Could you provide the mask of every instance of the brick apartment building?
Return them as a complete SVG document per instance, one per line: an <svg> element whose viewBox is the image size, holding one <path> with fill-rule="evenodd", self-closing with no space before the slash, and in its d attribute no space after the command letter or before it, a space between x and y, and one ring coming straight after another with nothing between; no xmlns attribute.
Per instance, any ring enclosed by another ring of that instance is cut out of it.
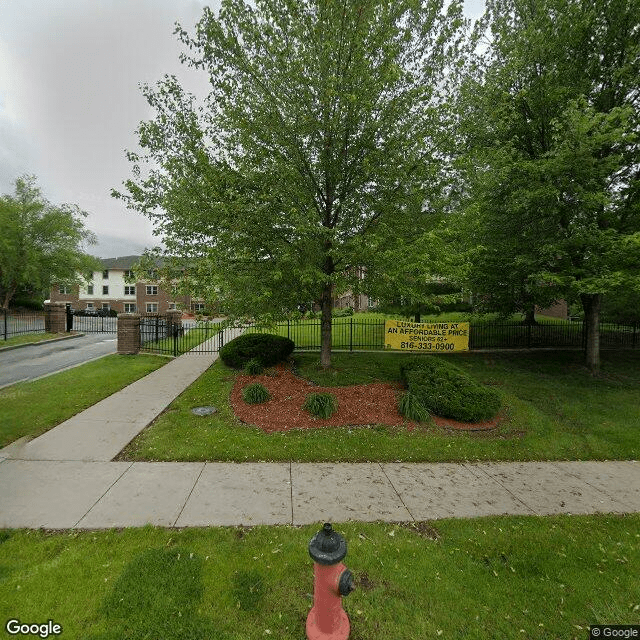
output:
<svg viewBox="0 0 640 640"><path fill-rule="evenodd" d="M133 274L133 267L141 257L137 255L102 259L102 270L93 272L91 279L86 284L69 286L63 284L52 287L50 298L51 302L69 302L75 310L100 309L114 310L119 313L155 313L162 314L171 309L181 309L185 311L197 313L204 310L204 303L200 300L195 300L187 296L174 296L152 280L139 280L133 283L129 281Z"/></svg>

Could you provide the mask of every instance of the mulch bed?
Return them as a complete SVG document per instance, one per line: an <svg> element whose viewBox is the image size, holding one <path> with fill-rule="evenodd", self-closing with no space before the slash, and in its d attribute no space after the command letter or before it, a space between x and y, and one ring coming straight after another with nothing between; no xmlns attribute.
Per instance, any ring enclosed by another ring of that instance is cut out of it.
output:
<svg viewBox="0 0 640 640"><path fill-rule="evenodd" d="M230 396L230 403L236 416L242 421L259 427L268 433L279 431L324 427L375 425L404 426L411 432L417 425L400 415L397 408L397 396L402 386L388 383L374 383L344 387L320 387L294 375L290 368L281 365L260 376L238 375ZM330 392L338 399L338 410L328 419L315 418L301 408L309 392ZM463 423L448 419L432 416L434 423L439 427L458 430L487 430L497 427L498 419L480 423ZM246 404L242 398L241 391L244 386L258 382L263 384L272 396L268 402L260 404Z"/></svg>

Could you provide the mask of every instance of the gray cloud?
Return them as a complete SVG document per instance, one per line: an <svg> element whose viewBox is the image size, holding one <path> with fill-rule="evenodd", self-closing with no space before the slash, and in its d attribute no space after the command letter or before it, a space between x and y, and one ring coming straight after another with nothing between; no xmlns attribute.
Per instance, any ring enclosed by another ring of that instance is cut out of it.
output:
<svg viewBox="0 0 640 640"><path fill-rule="evenodd" d="M47 198L56 203L75 203L88 212L87 226L98 235L100 254L111 255L139 252L131 248L156 245L149 220L126 210L122 203L109 197L111 188L118 188L130 174L130 167L124 156L124 149L136 150L137 142L134 132L140 121L153 116L137 87L140 82L154 83L166 73L175 73L186 87L198 94L204 94L207 85L203 74L197 74L179 64L180 45L173 33L175 20L191 30L202 12L204 0L0 0L0 193L11 192L14 178L24 173L35 174ZM484 0L466 0L466 14L476 18L483 10Z"/></svg>

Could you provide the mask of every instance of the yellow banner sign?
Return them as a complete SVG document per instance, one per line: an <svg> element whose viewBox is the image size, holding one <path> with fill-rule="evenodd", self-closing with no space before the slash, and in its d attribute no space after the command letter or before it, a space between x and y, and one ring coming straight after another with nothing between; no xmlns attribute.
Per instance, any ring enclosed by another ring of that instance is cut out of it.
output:
<svg viewBox="0 0 640 640"><path fill-rule="evenodd" d="M467 351L469 347L469 323L415 323L393 320L386 320L385 325L385 348L409 351L438 352L448 352Z"/></svg>

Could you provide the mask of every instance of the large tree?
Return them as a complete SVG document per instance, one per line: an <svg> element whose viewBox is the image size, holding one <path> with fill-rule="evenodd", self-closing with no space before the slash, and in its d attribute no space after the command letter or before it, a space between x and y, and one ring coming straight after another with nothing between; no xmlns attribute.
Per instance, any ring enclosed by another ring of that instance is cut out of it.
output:
<svg viewBox="0 0 640 640"><path fill-rule="evenodd" d="M53 205L45 199L36 184L35 178L26 176L15 180L15 194L0 196L0 305L6 309L17 291L25 287L37 290L49 289L53 283L73 284L80 282L83 276L95 268L95 258L84 254L84 245L95 243L95 235L85 228L83 219L87 214L75 205Z"/></svg>
<svg viewBox="0 0 640 640"><path fill-rule="evenodd" d="M528 309L558 297L582 301L587 325L586 363L595 374L599 368L599 312L602 295L623 284L628 287L639 287L637 266L640 235L640 157L638 139L640 115L640 0L488 0L484 26L491 30L488 49L470 65L465 91L461 93L468 116L460 127L465 150L470 150L468 168L470 195L465 217L473 244L472 281L477 291L505 310Z"/></svg>
<svg viewBox="0 0 640 640"><path fill-rule="evenodd" d="M224 0L218 16L206 7L193 37L180 27L176 30L189 52L182 61L208 75L211 91L201 106L170 76L143 91L157 116L137 129L142 153L130 153L135 178L126 182L126 192L113 194L126 200L128 205L152 218L169 254L191 263L190 278L215 293L220 305L233 316L273 317L313 299L322 309L322 366L330 365L332 293L357 283L357 273L369 266L385 228L385 242L392 242L399 225L420 225L423 203L429 200L433 167L439 160L434 135L440 124L447 83L461 50L461 1L427 0L259 0L250 4L242 0Z"/></svg>

